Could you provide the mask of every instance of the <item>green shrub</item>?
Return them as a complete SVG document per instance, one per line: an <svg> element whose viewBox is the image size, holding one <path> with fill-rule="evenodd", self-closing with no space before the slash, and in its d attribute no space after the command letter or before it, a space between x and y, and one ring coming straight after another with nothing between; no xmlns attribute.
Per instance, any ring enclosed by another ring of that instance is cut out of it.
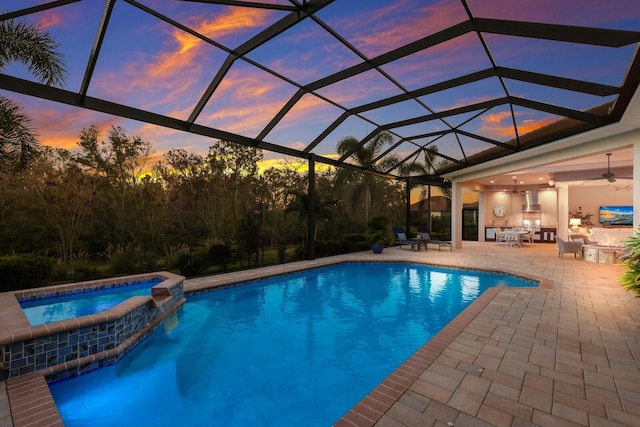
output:
<svg viewBox="0 0 640 427"><path fill-rule="evenodd" d="M626 289L637 294L640 294L640 226L638 230L629 239L625 241L623 250L624 258L623 263L626 267L626 270L617 278L620 285Z"/></svg>
<svg viewBox="0 0 640 427"><path fill-rule="evenodd" d="M32 255L14 255L10 256L0 256L0 277L3 277L0 281L0 292L10 291L38 287L46 284L52 275L53 263L49 258Z"/></svg>
<svg viewBox="0 0 640 427"><path fill-rule="evenodd" d="M303 260L307 258L308 254L308 249L307 245L298 245L297 247L296 245L294 252L294 256L295 260Z"/></svg>
<svg viewBox="0 0 640 427"><path fill-rule="evenodd" d="M326 257L327 255L327 247L324 241L315 241L314 244L314 253L315 257Z"/></svg>
<svg viewBox="0 0 640 427"><path fill-rule="evenodd" d="M141 246L133 242L131 242L125 245L116 244L116 245L109 244L105 252L100 254L109 260L110 266L110 273L113 275L121 275L137 273L142 250Z"/></svg>
<svg viewBox="0 0 640 427"><path fill-rule="evenodd" d="M83 266L79 266L74 268L74 281L85 281L98 279L103 277L103 274L99 271L97 267Z"/></svg>
<svg viewBox="0 0 640 427"><path fill-rule="evenodd" d="M287 245L283 242L279 242L277 248L277 252L278 260L281 264L285 262L286 256Z"/></svg>
<svg viewBox="0 0 640 427"><path fill-rule="evenodd" d="M330 240L325 242L325 248L327 256L344 254L349 252L349 247L348 243L344 240Z"/></svg>
<svg viewBox="0 0 640 427"><path fill-rule="evenodd" d="M136 271L136 258L132 254L126 253L118 253L112 255L110 259L110 271L113 275L134 274Z"/></svg>
<svg viewBox="0 0 640 427"><path fill-rule="evenodd" d="M163 252L165 260L166 265L171 269L177 269L180 256L187 253L190 253L190 247L184 244L174 245L175 246L167 245L163 247Z"/></svg>
<svg viewBox="0 0 640 427"><path fill-rule="evenodd" d="M192 277L200 275L206 272L208 268L213 264L209 255L209 249L205 247L201 247L190 253L183 253L178 257L177 266L182 274L187 277Z"/></svg>
<svg viewBox="0 0 640 427"><path fill-rule="evenodd" d="M360 233L352 233L348 234L344 234L344 240L354 243L361 242L366 242L366 238L364 234Z"/></svg>
<svg viewBox="0 0 640 427"><path fill-rule="evenodd" d="M451 230L450 226L451 222L451 216L445 216L437 217L433 216L432 219L432 227L430 231L430 235L432 239L449 240L451 239Z"/></svg>
<svg viewBox="0 0 640 427"><path fill-rule="evenodd" d="M232 251L230 247L226 245L220 244L213 244L209 249L209 254L210 258L213 263L218 265L226 272L229 264L232 260Z"/></svg>
<svg viewBox="0 0 640 427"><path fill-rule="evenodd" d="M365 241L361 241L363 242L356 242L354 246L353 247L355 251L360 251L369 250L371 249L370 244Z"/></svg>
<svg viewBox="0 0 640 427"><path fill-rule="evenodd" d="M66 265L62 263L58 262L53 264L52 271L50 278L51 280L60 282L68 279L68 270Z"/></svg>

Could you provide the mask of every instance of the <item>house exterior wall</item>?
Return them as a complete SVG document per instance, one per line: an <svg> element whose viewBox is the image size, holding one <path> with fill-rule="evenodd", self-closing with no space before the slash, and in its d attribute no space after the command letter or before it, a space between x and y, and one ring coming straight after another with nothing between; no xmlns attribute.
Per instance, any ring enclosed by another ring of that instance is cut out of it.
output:
<svg viewBox="0 0 640 427"><path fill-rule="evenodd" d="M522 210L522 206L525 202L525 195L522 193L515 194L510 191L490 192L485 192L485 209L484 216L486 221L485 226L511 227L517 227L522 225L523 215ZM555 189L548 191L538 191L539 203L541 206L541 225L548 227L557 227L557 199ZM499 204L506 206L506 213L504 217L500 218L495 217L493 213L493 208Z"/></svg>
<svg viewBox="0 0 640 427"><path fill-rule="evenodd" d="M580 208L583 214L591 214L591 220L592 226L599 226L598 218L599 206L604 205L610 205L614 206L625 205L633 205L633 193L630 188L625 188L626 184L615 185L615 182L610 185L596 186L570 186L568 194L568 203L570 212ZM568 225L568 217L567 219L567 227Z"/></svg>

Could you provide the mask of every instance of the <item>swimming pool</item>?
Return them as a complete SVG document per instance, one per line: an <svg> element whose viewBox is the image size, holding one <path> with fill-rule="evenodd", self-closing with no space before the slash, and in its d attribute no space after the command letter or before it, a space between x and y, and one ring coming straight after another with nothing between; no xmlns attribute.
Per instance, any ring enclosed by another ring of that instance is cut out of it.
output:
<svg viewBox="0 0 640 427"><path fill-rule="evenodd" d="M288 425L327 426L333 423L484 291L492 286L535 286L531 282L489 273L437 268L414 264L354 263L307 271L189 298L179 314L179 326L168 333L159 329L116 364L79 377L51 384L50 388L66 426L147 425L247 425L258 426Z"/></svg>
<svg viewBox="0 0 640 427"><path fill-rule="evenodd" d="M41 298L25 299L20 300L20 304L31 325L38 325L97 313L106 310L131 297L151 294L150 289L161 282L161 279L155 279L109 287Z"/></svg>

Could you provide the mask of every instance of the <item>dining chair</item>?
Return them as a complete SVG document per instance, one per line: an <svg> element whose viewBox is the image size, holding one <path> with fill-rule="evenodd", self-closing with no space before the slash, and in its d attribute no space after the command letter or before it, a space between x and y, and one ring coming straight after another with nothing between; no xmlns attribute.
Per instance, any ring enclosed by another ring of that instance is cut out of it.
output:
<svg viewBox="0 0 640 427"><path fill-rule="evenodd" d="M534 242L533 237L534 231L532 230L528 230L528 233L522 235L521 237L521 241L523 242L527 241L526 242L533 244Z"/></svg>
<svg viewBox="0 0 640 427"><path fill-rule="evenodd" d="M520 236L517 231L513 230L505 230L504 234L505 238L506 246L509 247L516 247L520 246Z"/></svg>
<svg viewBox="0 0 640 427"><path fill-rule="evenodd" d="M583 243L577 242L568 242L561 239L560 237L556 236L555 238L558 245L559 258L563 258L564 253L574 254L574 258L577 258L577 255L580 254L582 258L582 249Z"/></svg>

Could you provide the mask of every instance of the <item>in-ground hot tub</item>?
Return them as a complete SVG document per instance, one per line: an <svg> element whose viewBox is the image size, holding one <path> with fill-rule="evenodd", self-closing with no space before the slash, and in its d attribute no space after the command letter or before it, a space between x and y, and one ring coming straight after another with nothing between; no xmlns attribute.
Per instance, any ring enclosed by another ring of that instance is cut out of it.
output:
<svg viewBox="0 0 640 427"><path fill-rule="evenodd" d="M40 372L52 378L68 376L111 363L117 360L179 307L184 303L183 277L169 272L158 272L145 274L10 292L0 294L6 313L2 314L4 328L0 332L0 380L35 372ZM72 294L93 289L99 289L117 285L159 279L160 283L152 287L148 295L132 297L102 312L31 326L18 300Z"/></svg>

